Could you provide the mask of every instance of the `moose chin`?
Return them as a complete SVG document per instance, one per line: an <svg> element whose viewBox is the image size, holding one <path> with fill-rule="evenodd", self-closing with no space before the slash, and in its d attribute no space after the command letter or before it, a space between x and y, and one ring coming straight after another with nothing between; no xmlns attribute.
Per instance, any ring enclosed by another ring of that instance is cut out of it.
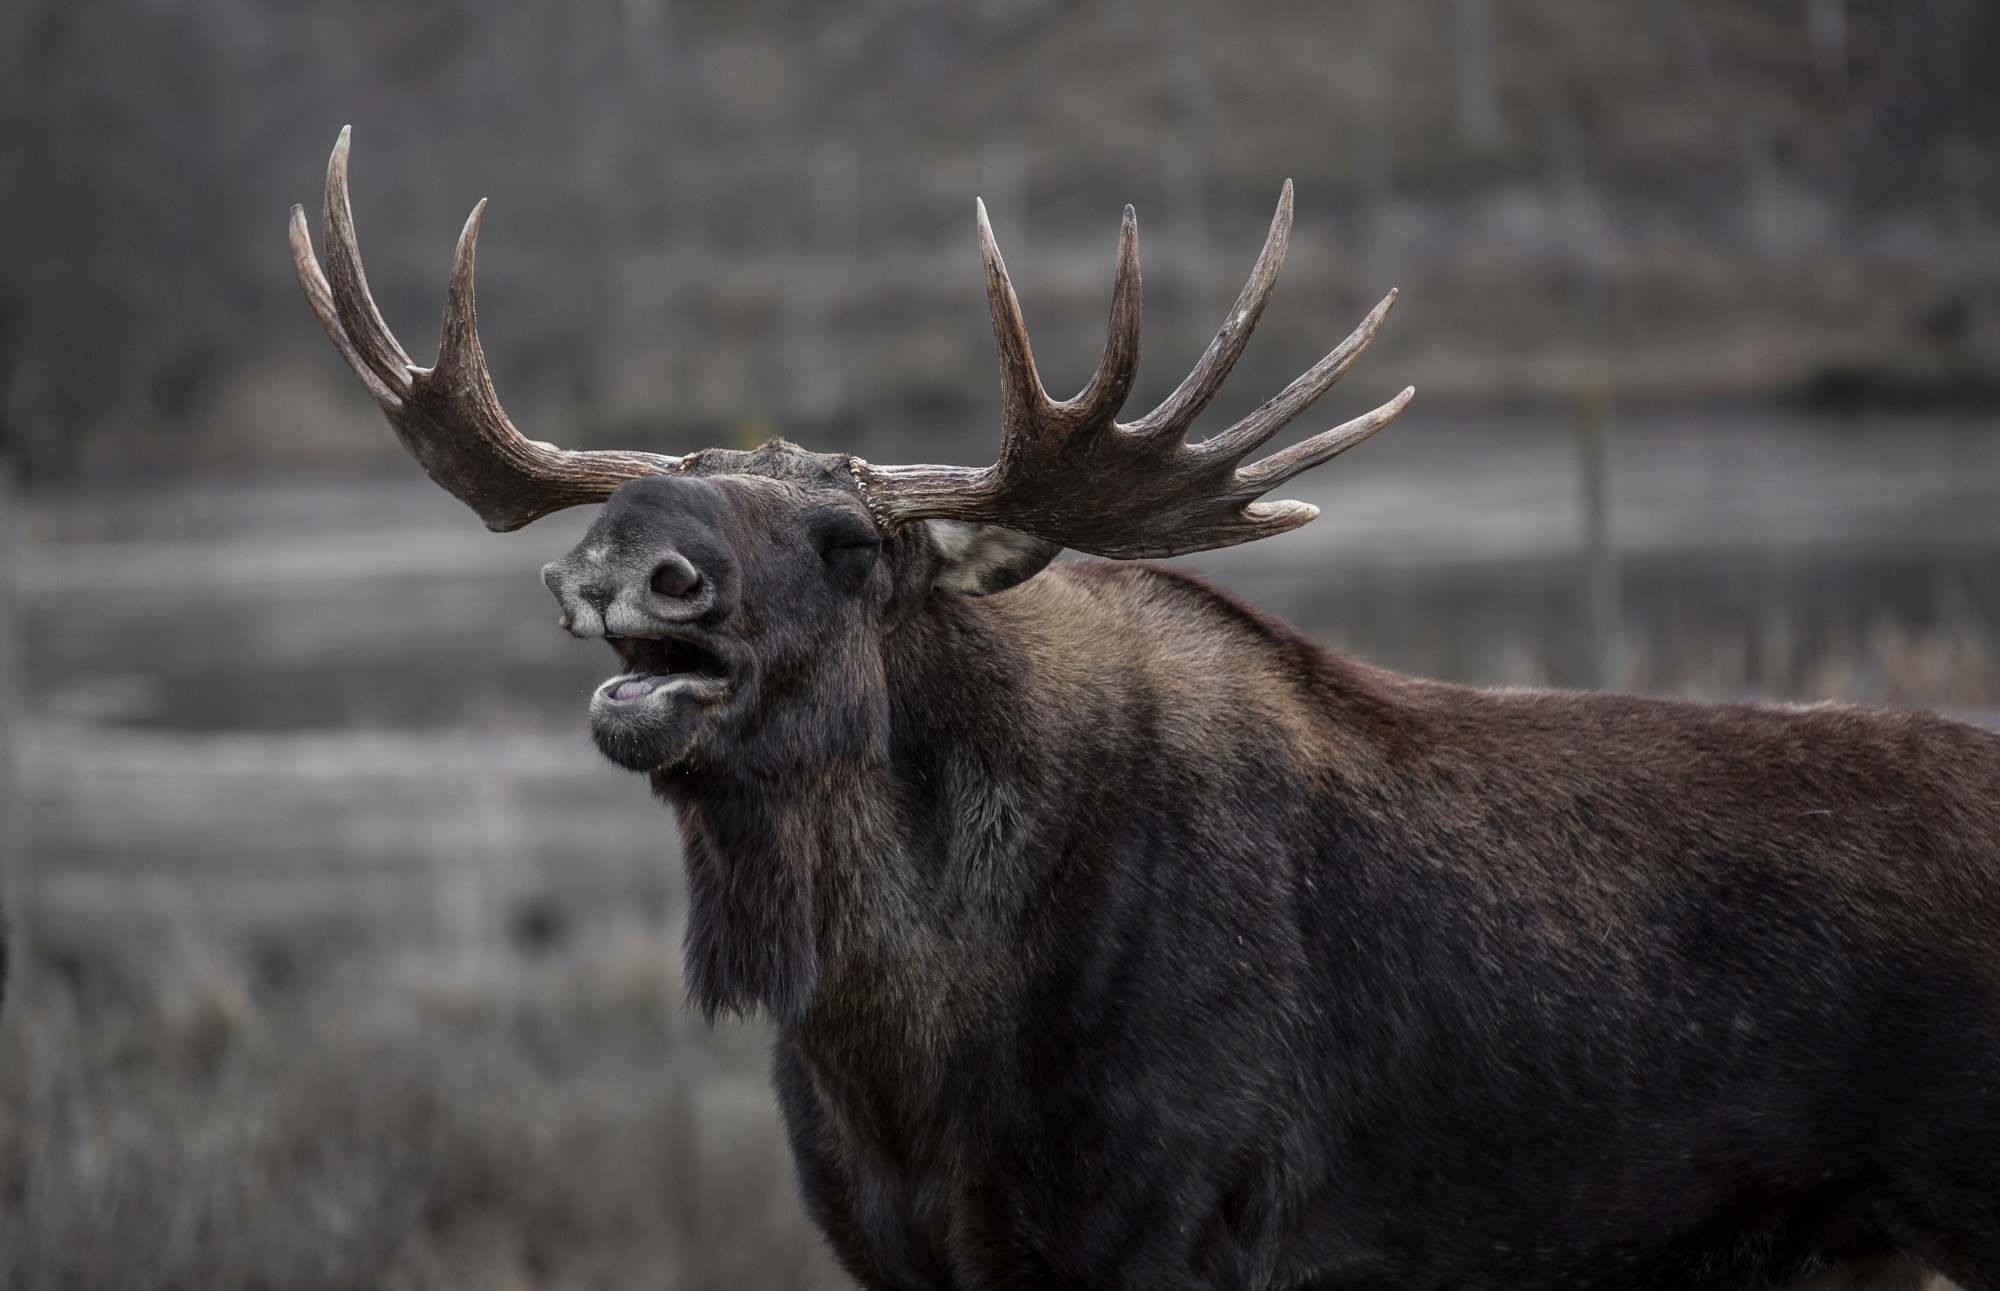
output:
<svg viewBox="0 0 2000 1291"><path fill-rule="evenodd" d="M687 983L703 1011L767 1015L774 1027L773 1074L807 1208L848 1270L867 1288L1570 1288L1746 1291L1830 1275L1887 1288L1945 1275L1976 1291L2000 1291L2000 737L1925 713L1471 689L1396 675L1337 655L1160 558L1276 535L1312 520L1314 507L1259 498L1388 424L1412 394L1260 459L1257 450L1336 382L1383 323L1392 295L1320 363L1235 425L1195 444L1186 435L1240 354L1271 292L1291 228L1289 184L1244 291L1187 379L1155 410L1118 422L1137 364L1141 294L1135 217L1123 217L1104 357L1084 392L1060 403L1043 392L1008 275L980 210L979 233L1003 379L1002 448L994 466L881 465L774 441L753 452L565 452L516 432L493 393L473 320L476 208L459 243L436 365L414 367L367 294L348 207L344 132L328 169L324 274L294 207L293 258L318 319L426 472L500 530L579 503L605 504L580 544L544 571L568 632L612 646L618 671L591 699L590 726L605 755L648 778L679 819L688 873Z"/></svg>

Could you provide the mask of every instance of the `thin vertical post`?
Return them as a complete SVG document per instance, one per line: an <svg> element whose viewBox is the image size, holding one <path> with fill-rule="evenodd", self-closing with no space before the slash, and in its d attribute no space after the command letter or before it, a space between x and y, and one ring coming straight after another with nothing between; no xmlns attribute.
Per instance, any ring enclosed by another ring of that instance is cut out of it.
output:
<svg viewBox="0 0 2000 1291"><path fill-rule="evenodd" d="M1165 9L1162 35L1163 79L1171 109L1162 139L1161 164L1163 195L1178 274L1172 294L1175 330L1199 353L1213 331L1216 288L1215 261L1211 251L1210 190L1214 95L1210 68L1194 0L1180 0Z"/></svg>
<svg viewBox="0 0 2000 1291"><path fill-rule="evenodd" d="M32 1023L34 941L36 930L36 896L22 766L22 676L23 664L18 502L11 459L0 449L0 910L4 910L6 943L4 1011L0 1023L11 1017L13 1030L25 1053Z"/></svg>
<svg viewBox="0 0 2000 1291"><path fill-rule="evenodd" d="M1355 170L1362 225L1365 266L1376 291L1402 278L1403 236L1394 195L1395 183L1393 69L1395 9L1391 0L1370 0L1357 12L1361 28L1354 46L1353 81L1358 132Z"/></svg>
<svg viewBox="0 0 2000 1291"><path fill-rule="evenodd" d="M1591 685L1597 690L1616 690L1622 683L1622 643L1620 571L1611 531L1611 413L1609 393L1603 386L1591 385L1580 392L1577 404L1576 433L1579 471L1582 561L1590 656Z"/></svg>
<svg viewBox="0 0 2000 1291"><path fill-rule="evenodd" d="M859 156L850 139L825 139L812 146L809 157L809 228L784 295L789 414L802 427L791 434L815 434L848 407L852 392L847 390L834 314L851 277L852 265L858 250L862 193Z"/></svg>

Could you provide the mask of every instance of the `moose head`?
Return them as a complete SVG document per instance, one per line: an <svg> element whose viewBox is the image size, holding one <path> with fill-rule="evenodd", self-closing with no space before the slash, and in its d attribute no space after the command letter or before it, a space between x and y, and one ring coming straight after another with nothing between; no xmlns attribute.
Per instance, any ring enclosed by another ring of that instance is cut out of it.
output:
<svg viewBox="0 0 2000 1291"><path fill-rule="evenodd" d="M1240 355L1271 294L1289 239L1294 195L1288 181L1249 280L1193 371L1160 406L1132 422L1118 422L1139 358L1141 292L1135 212L1126 207L1117 250L1108 339L1095 375L1075 399L1054 401L1040 383L1019 305L981 204L977 224L1003 378L1003 441L998 462L987 467L877 465L845 453L813 453L776 439L751 453L711 449L680 457L631 452L568 452L521 435L494 394L477 333L472 275L484 200L475 207L457 244L438 355L430 369L415 365L384 323L366 287L347 194L349 133L343 129L327 170L324 274L314 254L302 209L292 208L291 244L299 280L323 327L428 474L500 532L577 503L608 502L581 542L544 572L571 634L609 641L624 667L591 698L592 731L606 756L631 769L666 774L704 760L825 758L827 740L864 739L881 704L879 641L934 592L974 597L999 592L1037 574L1063 546L1108 557L1166 557L1280 534L1314 519L1318 508L1298 501L1260 501L1265 492L1357 444L1400 414L1414 392L1253 463L1244 460L1331 387L1367 347L1395 299L1393 291L1325 358L1237 424L1198 444L1185 437Z"/></svg>

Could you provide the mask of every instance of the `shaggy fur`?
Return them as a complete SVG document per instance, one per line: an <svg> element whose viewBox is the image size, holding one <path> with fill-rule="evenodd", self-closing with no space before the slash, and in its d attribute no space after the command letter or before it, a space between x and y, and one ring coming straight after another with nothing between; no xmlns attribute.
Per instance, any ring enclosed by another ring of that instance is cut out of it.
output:
<svg viewBox="0 0 2000 1291"><path fill-rule="evenodd" d="M1923 713L1477 690L1406 678L1342 658L1178 569L1082 560L1041 568L1033 545L874 527L837 462L778 447L716 457L712 475L629 483L550 581L568 610L616 598L666 553L686 553L708 582L698 613L659 609L662 636L698 639L730 665L729 698L596 713L598 740L674 805L688 846L690 990L705 1010L767 1011L779 1027L773 1069L807 1205L844 1263L867 1288L1570 1288L1750 1291L1853 1265L1907 1278L1915 1260L1980 1291L2000 1289L2000 737ZM629 667L648 667L644 643L618 641Z"/></svg>

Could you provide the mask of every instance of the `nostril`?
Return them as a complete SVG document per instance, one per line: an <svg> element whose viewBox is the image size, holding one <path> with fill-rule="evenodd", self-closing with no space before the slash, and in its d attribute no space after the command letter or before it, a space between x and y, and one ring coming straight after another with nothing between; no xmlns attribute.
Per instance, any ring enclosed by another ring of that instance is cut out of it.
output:
<svg viewBox="0 0 2000 1291"><path fill-rule="evenodd" d="M671 598L685 598L700 585L700 575L684 557L674 555L661 562L652 573L649 586L658 595Z"/></svg>

